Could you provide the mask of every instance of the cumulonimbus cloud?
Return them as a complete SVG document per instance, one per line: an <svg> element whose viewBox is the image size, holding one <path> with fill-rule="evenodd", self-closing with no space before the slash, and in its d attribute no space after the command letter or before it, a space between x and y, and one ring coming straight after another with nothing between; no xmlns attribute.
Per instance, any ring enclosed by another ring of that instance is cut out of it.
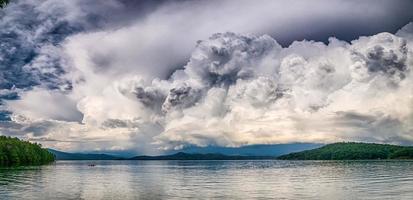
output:
<svg viewBox="0 0 413 200"><path fill-rule="evenodd" d="M297 142L329 142L345 140L357 140L381 142L403 142L410 143L412 139L412 93L413 89L411 40L388 33L383 33L358 39L349 43L332 38L329 44L308 41L296 42L287 48L283 48L270 36L256 36L231 33L220 33L198 43L187 64L173 73L169 79L155 78L151 80L135 75L102 85L102 89L94 92L84 91L83 87L93 87L86 81L75 84L72 91L66 96L76 100L78 109L83 115L83 124L53 121L59 125L52 126L50 131L44 128L42 136L49 138L62 137L62 131L79 139L92 137L98 141L123 135L123 140L140 145L144 140L146 148L180 148L186 145L194 145L205 146L210 145L233 146ZM40 118L35 115L30 116L29 107L24 103L34 98L24 98L38 94L38 98L42 97L38 90L30 90L22 95L22 100L12 101L8 104L13 113L33 118ZM56 95L52 99L59 99L63 94ZM51 120L55 115L45 113ZM63 103L60 99L58 104L65 108ZM26 112L20 112L23 108Z"/></svg>
<svg viewBox="0 0 413 200"><path fill-rule="evenodd" d="M1 91L3 95L19 94L14 98L8 100L0 107L10 112L10 121L1 122L1 134L17 135L41 142L52 147L63 149L94 150L118 150L135 149L141 152L154 152L159 150L178 149L188 145L206 146L210 145L229 146L233 147L254 144L269 144L299 142L366 141L413 144L413 84L412 65L413 37L412 24L408 24L396 34L384 33L361 37L351 42L330 38L328 44L312 41L296 41L284 48L272 37L261 33L263 29L247 30L235 25L234 30L239 32L208 33L198 31L210 28L214 31L223 27L204 26L183 36L171 29L173 25L179 25L188 13L178 14L166 8L180 8L178 4L168 4L155 12L146 19L127 25L97 25L93 22L82 24L70 34L58 39L42 38L45 33L41 32L35 43L25 39L23 43L36 56L21 67L12 67L25 72L30 79L15 82L11 77L3 78L2 84L9 85ZM73 23L85 19L85 15L74 15L68 11L67 19L58 18L50 23L50 28L62 22ZM0 56L4 63L13 61L2 57L12 55L12 52L3 52ZM85 7L75 3L64 7L77 10ZM114 1L106 6L116 8L121 5ZM17 45L15 38L4 44L13 46ZM32 36L31 32L27 30L18 37ZM30 53L14 50L21 55ZM176 46L182 43L182 49Z"/></svg>

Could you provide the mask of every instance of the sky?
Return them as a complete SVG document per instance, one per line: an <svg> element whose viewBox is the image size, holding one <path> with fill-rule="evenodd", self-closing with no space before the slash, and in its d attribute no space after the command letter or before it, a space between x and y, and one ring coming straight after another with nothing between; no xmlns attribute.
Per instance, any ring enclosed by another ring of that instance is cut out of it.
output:
<svg viewBox="0 0 413 200"><path fill-rule="evenodd" d="M14 0L0 12L0 134L37 142L48 148L74 152L123 152L152 155L194 147L238 148L248 146L306 143L311 144L352 141L413 145L413 12L413 0L317 0L311 1L289 0L261 0L257 1L237 0L173 0L169 1L95 0Z"/></svg>

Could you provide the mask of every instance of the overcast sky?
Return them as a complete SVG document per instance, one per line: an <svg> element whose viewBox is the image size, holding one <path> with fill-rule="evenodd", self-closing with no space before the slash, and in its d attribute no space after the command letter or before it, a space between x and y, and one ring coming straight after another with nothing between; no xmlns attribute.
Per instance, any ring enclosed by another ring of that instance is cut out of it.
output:
<svg viewBox="0 0 413 200"><path fill-rule="evenodd" d="M413 0L318 0L312 1L288 0L161 1L99 0L15 0L0 12L0 134L41 142L44 146L67 151L108 151L156 154L189 146L210 146L237 147L247 145L293 143L297 142L324 143L342 141L358 141L403 144L413 144L413 54Z"/></svg>

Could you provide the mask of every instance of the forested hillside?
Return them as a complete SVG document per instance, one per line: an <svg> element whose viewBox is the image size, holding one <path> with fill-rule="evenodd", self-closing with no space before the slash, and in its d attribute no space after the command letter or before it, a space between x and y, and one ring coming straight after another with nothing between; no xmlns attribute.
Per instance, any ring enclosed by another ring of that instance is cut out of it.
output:
<svg viewBox="0 0 413 200"><path fill-rule="evenodd" d="M8 2L9 4L9 0L0 0L0 8L4 7Z"/></svg>
<svg viewBox="0 0 413 200"><path fill-rule="evenodd" d="M16 138L13 138L4 136L0 136L0 166L10 166L33 165L37 165L46 164L54 161L54 155L47 150L42 148L39 144L35 144L25 141L20 140Z"/></svg>
<svg viewBox="0 0 413 200"><path fill-rule="evenodd" d="M384 144L364 143L358 143L351 142L347 143L339 143L329 144L324 146L320 148L284 155L279 157L279 159L292 160L357 160L380 159L413 159L413 147L407 146L401 146Z"/></svg>

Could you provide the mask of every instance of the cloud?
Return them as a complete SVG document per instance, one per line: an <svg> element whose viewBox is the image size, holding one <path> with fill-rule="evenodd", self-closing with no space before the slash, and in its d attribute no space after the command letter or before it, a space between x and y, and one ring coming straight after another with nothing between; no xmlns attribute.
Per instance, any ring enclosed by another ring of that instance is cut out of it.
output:
<svg viewBox="0 0 413 200"><path fill-rule="evenodd" d="M49 90L45 90L40 88L36 88L29 91L21 92L18 100L8 101L5 106L7 110L12 110L15 115L22 115L28 118L35 119L53 120L68 121L81 121L83 117L82 113L79 112L76 106L77 102L74 101L70 96L58 91Z"/></svg>
<svg viewBox="0 0 413 200"><path fill-rule="evenodd" d="M396 35L404 38L408 38L410 42L412 38L413 28L413 22L411 22L409 23L403 27L398 31L397 31Z"/></svg>
<svg viewBox="0 0 413 200"><path fill-rule="evenodd" d="M109 139L120 134L130 143L138 145L145 144L145 151L154 152L147 149L178 149L189 145L205 146L212 145L236 147L244 145L301 142L330 142L348 140L380 142L411 143L412 92L411 51L407 40L389 33L382 33L367 37L363 37L350 43L331 38L328 45L311 41L294 42L290 47L282 48L272 37L225 33L212 35L208 40L199 41L187 64L173 73L169 79L154 78L150 80L136 76L121 79L105 85L98 92L82 93L83 87L89 86L87 81L75 84L72 92L74 96L81 94L86 95L78 101L77 107L84 116L83 120L84 126L92 129L83 132L84 136L77 135L80 139L100 129L99 138Z"/></svg>
<svg viewBox="0 0 413 200"><path fill-rule="evenodd" d="M354 44L354 51L352 52L355 63L363 63L367 68L358 68L358 66L355 66L354 71L361 72L359 75L369 80L370 74L381 73L390 77L392 81L397 82L405 78L407 69L408 67L406 62L408 50L407 47L407 41L404 39L395 37L391 34L381 33L375 37L366 39L364 38L359 39L357 43Z"/></svg>
<svg viewBox="0 0 413 200"><path fill-rule="evenodd" d="M245 34L253 33L259 35L267 33L286 44L299 38L319 39L315 30L324 31L322 39L326 40L328 36L345 31L339 30L325 30L340 24L345 24L351 26L357 24L356 27L349 27L351 31L362 30L367 31L356 35L380 32L382 28L376 28L375 21L382 19L383 24L394 24L396 20L391 17L393 13L400 12L399 8L393 5L409 4L403 1L391 5L385 2L381 4L373 3L367 1L362 3L358 2L335 0L310 2L294 1L287 4L281 1L265 1L261 3L255 3L248 1L241 1L236 4L231 1L172 1L160 4L157 8L143 17L131 22L126 26L116 26L107 28L101 31L87 31L71 37L65 44L69 55L75 58L75 65L86 73L97 73L117 78L129 73L141 74L148 78L167 78L176 69L182 66L194 49L195 41L204 40L215 33L228 31ZM323 19L329 19L329 22L319 22ZM363 12L366 8L371 12ZM95 48L98 43L100 48Z"/></svg>
<svg viewBox="0 0 413 200"><path fill-rule="evenodd" d="M243 36L231 33L214 35L208 40L200 42L185 68L176 72L169 81L171 87L180 83L202 91L202 97L193 104L192 100L196 95L189 96L183 95L178 101L190 100L192 106L178 108L165 114L165 130L155 139L164 147L178 148L186 144L203 146L212 145L233 146L268 143L309 142L328 142L346 140L357 140L381 142L402 142L393 137L410 138L411 126L406 120L412 113L411 107L412 101L410 94L412 90L411 81L411 66L408 62L408 49L405 39L387 33L383 33L369 37L363 37L349 44L332 39L328 45L312 42L297 42L287 48L282 48L270 37ZM268 59L273 59L272 66L266 66ZM387 106L398 101L398 106ZM267 71L273 71L268 75ZM171 88L170 93L175 91Z"/></svg>
<svg viewBox="0 0 413 200"><path fill-rule="evenodd" d="M278 40L287 41L290 36L301 32L310 33L312 29L321 30L320 18L349 22L359 18L362 25L371 18L384 20L387 3L369 5L372 11L366 14L361 10L368 4L362 3L355 9L355 2L331 1L334 9L325 9L325 0L308 3L295 1L279 9L280 0L259 4L242 1L235 5L230 1L174 1L144 6L141 13L132 12L136 5L128 1L106 1L100 5L93 1L73 1L60 4L54 0L41 1L32 0L13 3L6 9L0 23L1 47L0 54L0 66L5 69L0 72L1 100L0 109L6 111L10 119L0 123L0 133L42 142L47 146L64 150L70 149L91 151L130 150L152 154L164 150L177 149L192 145L203 146L213 145L235 147L246 145L302 142L367 141L412 144L413 117L412 36L410 23L395 34L385 32L361 37L352 41L345 41L332 37L326 43L309 40L293 41L290 46L280 45ZM113 19L108 13L114 13Z"/></svg>

